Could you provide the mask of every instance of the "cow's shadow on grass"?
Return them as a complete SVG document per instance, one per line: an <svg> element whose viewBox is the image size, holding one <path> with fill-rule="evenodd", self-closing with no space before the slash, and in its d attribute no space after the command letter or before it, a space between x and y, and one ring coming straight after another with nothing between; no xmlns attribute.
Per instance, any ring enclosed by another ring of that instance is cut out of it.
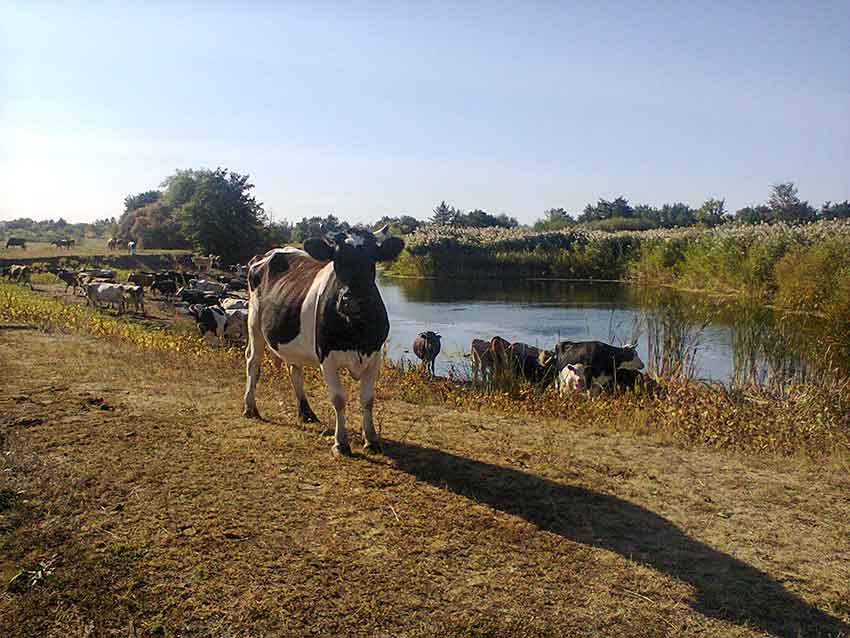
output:
<svg viewBox="0 0 850 638"><path fill-rule="evenodd" d="M647 509L616 497L554 482L516 470L486 463L409 443L384 441L384 450L395 466L419 479L524 519L540 528L581 544L606 549L691 585L696 590L692 608L705 616L729 621L783 637L814 636L850 636L850 626L806 603L769 575L737 559L689 537L673 523Z"/></svg>

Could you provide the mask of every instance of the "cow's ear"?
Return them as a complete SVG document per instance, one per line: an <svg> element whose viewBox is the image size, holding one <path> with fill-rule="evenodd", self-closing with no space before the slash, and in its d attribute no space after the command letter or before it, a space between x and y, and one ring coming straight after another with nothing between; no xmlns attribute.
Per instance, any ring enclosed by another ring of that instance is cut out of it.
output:
<svg viewBox="0 0 850 638"><path fill-rule="evenodd" d="M304 249L310 256L319 261L330 261L333 257L334 251L334 247L329 244L322 238L309 238L304 243Z"/></svg>
<svg viewBox="0 0 850 638"><path fill-rule="evenodd" d="M396 237L389 237L380 244L377 249L377 261L391 261L397 258L404 247L404 241Z"/></svg>

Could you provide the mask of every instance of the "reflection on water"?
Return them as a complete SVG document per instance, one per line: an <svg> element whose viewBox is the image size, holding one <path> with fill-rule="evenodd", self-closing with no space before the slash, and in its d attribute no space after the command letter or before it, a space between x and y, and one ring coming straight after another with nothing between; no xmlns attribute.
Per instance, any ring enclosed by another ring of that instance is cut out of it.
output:
<svg viewBox="0 0 850 638"><path fill-rule="evenodd" d="M779 386L785 382L810 380L813 373L806 362L808 332L786 318L778 321L768 309L749 310L708 303L704 298L613 283L538 281L445 281L380 277L379 284L392 322L387 354L394 359L415 360L410 349L416 334L429 329L442 335L443 350L437 361L437 374L447 374L450 368L468 370L468 359L464 357L473 338L489 338L495 335L551 349L558 340L599 340L615 344L637 342L638 352L651 371L668 376Z"/></svg>

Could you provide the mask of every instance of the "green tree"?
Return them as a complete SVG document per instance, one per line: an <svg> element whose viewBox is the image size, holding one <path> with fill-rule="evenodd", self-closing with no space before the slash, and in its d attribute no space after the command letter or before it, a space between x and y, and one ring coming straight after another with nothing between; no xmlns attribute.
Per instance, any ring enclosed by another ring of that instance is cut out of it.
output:
<svg viewBox="0 0 850 638"><path fill-rule="evenodd" d="M125 212L129 212L143 207L148 204L158 201L162 194L160 190L150 190L134 195L128 195L124 200Z"/></svg>
<svg viewBox="0 0 850 638"><path fill-rule="evenodd" d="M445 201L440 201L442 202L433 209L433 215L431 219L432 223L439 225L459 225L459 219L462 212L448 205Z"/></svg>
<svg viewBox="0 0 850 638"><path fill-rule="evenodd" d="M248 182L249 176L219 168L201 176L197 181L193 194L182 208L180 216L185 235L197 249L204 253L220 255L226 263L243 262L259 252L264 245L264 234L265 214L261 205L249 192L255 187Z"/></svg>
<svg viewBox="0 0 850 638"><path fill-rule="evenodd" d="M748 206L739 209L735 214L735 220L744 224L758 224L774 220L772 211L768 206L762 205Z"/></svg>
<svg viewBox="0 0 850 638"><path fill-rule="evenodd" d="M709 226L715 226L721 224L726 219L725 199L708 198L695 213L695 218L696 222Z"/></svg>
<svg viewBox="0 0 850 638"><path fill-rule="evenodd" d="M823 219L831 220L836 219L846 219L850 218L850 201L847 200L834 204L829 201L825 202L821 210L820 217Z"/></svg>
<svg viewBox="0 0 850 638"><path fill-rule="evenodd" d="M816 210L806 202L801 201L798 195L797 189L793 182L774 184L771 188L771 193L767 204L773 214L773 220L791 223L813 221L816 217Z"/></svg>
<svg viewBox="0 0 850 638"><path fill-rule="evenodd" d="M551 208L545 211L542 219L537 220L534 225L534 229L538 231L554 231L563 229L573 225L577 222L564 208Z"/></svg>

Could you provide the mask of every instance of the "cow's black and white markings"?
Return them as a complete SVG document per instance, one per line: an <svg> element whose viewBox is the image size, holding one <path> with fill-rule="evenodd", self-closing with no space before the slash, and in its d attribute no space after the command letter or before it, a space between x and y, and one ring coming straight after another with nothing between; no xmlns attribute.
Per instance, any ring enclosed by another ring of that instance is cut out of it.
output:
<svg viewBox="0 0 850 638"><path fill-rule="evenodd" d="M585 378L586 387L597 386L604 386L616 378L617 371L622 370L638 371L645 367L633 346L617 347L597 341L574 342L568 341L562 341L556 345L555 352L559 374L569 364L582 364Z"/></svg>
<svg viewBox="0 0 850 638"><path fill-rule="evenodd" d="M380 450L380 441L373 424L374 385L380 371L382 346L389 332L389 322L386 310L375 282L375 266L378 261L391 261L397 257L405 244L399 238L384 238L386 227L376 234L361 230L338 234L331 243L323 238L309 238L304 245L304 250L289 247L273 250L249 263L249 288L248 335L244 416L258 417L255 394L262 352L267 347L288 363L301 419L307 421L317 420L305 396L303 385L303 366L316 366L321 369L336 415L334 455L351 454L345 424L346 392L339 379L339 371L346 368L354 378L360 380L360 399L363 410L363 431L366 450Z"/></svg>

